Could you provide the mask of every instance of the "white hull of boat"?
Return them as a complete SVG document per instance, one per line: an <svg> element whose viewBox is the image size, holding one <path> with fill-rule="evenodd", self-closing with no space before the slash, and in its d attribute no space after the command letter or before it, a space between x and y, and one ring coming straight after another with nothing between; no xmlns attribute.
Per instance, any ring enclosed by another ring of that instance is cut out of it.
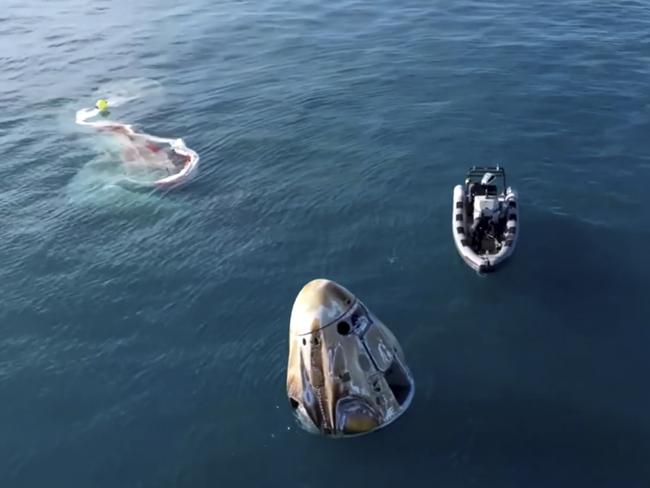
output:
<svg viewBox="0 0 650 488"><path fill-rule="evenodd" d="M516 192L509 187L504 196L499 197L500 202L505 205L506 219L505 241L499 251L493 254L487 253L478 254L471 248L471 213L467 208L469 204L463 186L458 184L454 189L453 194L452 229L454 241L457 249L466 264L476 271L482 273L494 271L498 267L512 255L515 249L519 233L518 197Z"/></svg>

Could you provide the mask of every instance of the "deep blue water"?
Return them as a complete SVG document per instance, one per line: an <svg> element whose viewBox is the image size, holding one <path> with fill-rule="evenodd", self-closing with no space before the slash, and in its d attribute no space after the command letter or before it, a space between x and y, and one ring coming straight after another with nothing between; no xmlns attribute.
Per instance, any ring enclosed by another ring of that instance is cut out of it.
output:
<svg viewBox="0 0 650 488"><path fill-rule="evenodd" d="M650 306L648 295L650 220L646 203L650 171L650 6L640 1L569 0L565 2L444 0L356 1L67 0L48 2L5 0L0 17L0 216L0 485L4 487L228 487L233 486L644 487L650 486ZM284 396L288 323L292 302L302 285L316 277L336 279L354 292L397 334L416 379L417 392L411 409L391 427L366 437L333 442L298 430ZM134 194L110 185L100 169L112 163L93 134L74 125L74 113L108 91L144 86L140 98L113 113L160 136L181 137L202 155L200 175L190 186L167 194ZM521 198L521 240L509 266L487 279L476 276L457 257L451 237L451 192L470 164L502 163Z"/></svg>

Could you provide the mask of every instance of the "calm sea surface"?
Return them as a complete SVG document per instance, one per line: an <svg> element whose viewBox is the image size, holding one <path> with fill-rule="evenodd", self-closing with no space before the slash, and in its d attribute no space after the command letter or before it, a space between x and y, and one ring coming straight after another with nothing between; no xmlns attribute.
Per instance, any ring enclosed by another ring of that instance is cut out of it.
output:
<svg viewBox="0 0 650 488"><path fill-rule="evenodd" d="M650 301L648 292L650 229L650 5L641 1L570 0L563 2L450 0L356 1L5 0L0 15L0 482L1 488L320 487L581 487L644 488L650 485ZM417 391L411 409L390 428L362 438L334 441L309 435L295 426L285 395L288 322L293 300L304 283L319 276L337 280L358 295L398 336L416 379ZM451 192L470 165L502 163L521 198L521 240L511 263L494 276L479 278L458 257L451 238ZM180 137L201 155L200 173L192 184L167 194L132 193L111 184L118 162L94 134L74 124L74 112L116 92L133 99L111 115L163 137Z"/></svg>

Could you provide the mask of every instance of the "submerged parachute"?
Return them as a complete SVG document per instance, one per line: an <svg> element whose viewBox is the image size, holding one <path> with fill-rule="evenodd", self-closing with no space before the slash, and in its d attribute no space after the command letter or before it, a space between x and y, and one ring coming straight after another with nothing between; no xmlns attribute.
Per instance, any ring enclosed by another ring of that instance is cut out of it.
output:
<svg viewBox="0 0 650 488"><path fill-rule="evenodd" d="M196 173L199 160L198 154L186 146L182 139L163 138L144 133L136 132L131 125L104 119L91 120L101 115L106 117L111 100L101 99L97 101L96 108L87 108L79 110L76 115L76 124L92 127L101 133L109 135L119 142L122 152L122 161L128 171L115 183L128 189L152 188L167 189L179 186L190 180Z"/></svg>

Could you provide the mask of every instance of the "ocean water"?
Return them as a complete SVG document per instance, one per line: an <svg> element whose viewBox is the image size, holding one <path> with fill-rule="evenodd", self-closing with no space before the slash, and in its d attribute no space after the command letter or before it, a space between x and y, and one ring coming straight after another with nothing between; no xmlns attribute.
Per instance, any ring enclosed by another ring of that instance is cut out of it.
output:
<svg viewBox="0 0 650 488"><path fill-rule="evenodd" d="M650 173L650 7L643 1L568 0L564 2L450 0L358 1L59 0L55 2L5 0L0 17L0 216L0 486L37 488L423 486L454 487L646 487L650 485L650 330L647 183ZM354 439L330 440L307 434L295 425L284 393L289 314L296 294L305 283L318 276L337 280L359 296L398 336L416 380L416 396L408 412L384 431ZM112 115L162 137L180 137L201 155L200 174L189 186L165 194L133 193L111 184L116 161L92 133L74 124L74 113L104 94L123 91L134 97ZM457 256L451 237L451 192L470 165L502 163L521 198L521 236L516 254L504 269L486 278L475 275Z"/></svg>

